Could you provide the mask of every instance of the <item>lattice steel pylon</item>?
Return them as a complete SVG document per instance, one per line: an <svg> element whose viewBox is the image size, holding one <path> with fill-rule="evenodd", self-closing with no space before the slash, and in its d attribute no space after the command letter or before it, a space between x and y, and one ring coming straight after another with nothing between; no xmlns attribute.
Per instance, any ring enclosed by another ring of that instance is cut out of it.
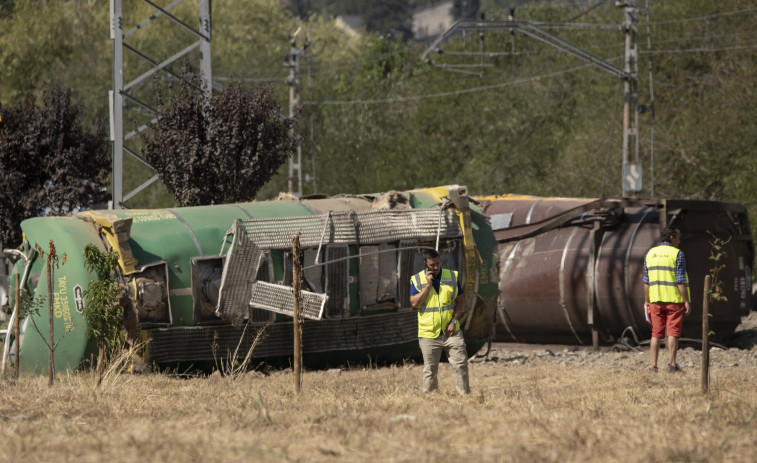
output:
<svg viewBox="0 0 757 463"><path fill-rule="evenodd" d="M185 57L199 47L201 79L205 90L209 94L213 90L211 60L211 0L194 0L198 2L199 29L195 28L173 15L170 11L185 0L174 0L166 6L162 7L149 0L140 0L154 9L154 13L124 33L123 0L110 0L110 36L113 41L113 89L109 92L110 114L110 138L113 145L113 164L112 199L113 208L124 208L127 201L159 179L156 174L129 192L124 192L124 154L129 155L152 170L150 164L138 153L138 149L128 146L126 142L148 128L156 121L156 117L124 134L124 105L125 99L154 114L155 110L150 104L135 95L141 85L153 77L157 72L165 72L178 78L177 73L170 68L171 64ZM196 41L164 60L159 62L126 42L128 38L161 17L169 19L174 25L185 29L198 38ZM150 64L151 68L124 85L124 49L128 50L141 60ZM132 5L139 2L133 0L127 3Z"/></svg>

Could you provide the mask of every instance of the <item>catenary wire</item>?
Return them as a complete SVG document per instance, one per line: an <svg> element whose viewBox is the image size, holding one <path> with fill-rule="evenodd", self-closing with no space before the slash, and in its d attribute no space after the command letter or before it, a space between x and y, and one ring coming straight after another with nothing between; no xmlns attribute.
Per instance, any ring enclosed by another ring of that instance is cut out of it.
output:
<svg viewBox="0 0 757 463"><path fill-rule="evenodd" d="M386 98L380 99L350 100L333 100L311 101L304 101L302 105L340 105L371 104L396 103L422 100L426 99L453 96L490 90L516 85L522 84L547 78L563 75L593 66L590 64L583 65L547 74L502 83L438 93Z"/></svg>

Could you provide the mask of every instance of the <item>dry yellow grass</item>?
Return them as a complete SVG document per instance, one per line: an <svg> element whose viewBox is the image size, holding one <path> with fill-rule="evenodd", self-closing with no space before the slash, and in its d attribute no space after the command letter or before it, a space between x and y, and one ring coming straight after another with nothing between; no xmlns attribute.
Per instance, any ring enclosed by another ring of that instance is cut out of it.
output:
<svg viewBox="0 0 757 463"><path fill-rule="evenodd" d="M650 373L637 369L609 370L596 365L557 364L517 365L489 362L471 365L472 395L463 398L455 394L450 366L443 365L440 374L441 392L425 396L419 392L421 366L412 364L352 370L304 372L302 395L293 393L293 375L287 371L274 371L268 376L253 372L234 379L220 376L181 378L168 374L124 375L108 378L102 389L96 389L91 373L60 373L55 386L48 389L46 377L24 376L15 382L3 380L0 407L0 440L3 446L2 461L441 461L561 462L612 461L645 462L754 461L757 454L757 368L712 369L712 396L701 396L698 369L689 369L682 374Z"/></svg>

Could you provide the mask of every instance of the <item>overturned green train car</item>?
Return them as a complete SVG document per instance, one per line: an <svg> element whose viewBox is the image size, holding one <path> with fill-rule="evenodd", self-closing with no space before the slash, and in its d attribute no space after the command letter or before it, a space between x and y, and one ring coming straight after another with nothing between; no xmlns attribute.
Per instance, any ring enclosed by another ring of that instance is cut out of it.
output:
<svg viewBox="0 0 757 463"><path fill-rule="evenodd" d="M87 332L83 293L96 276L85 269L83 250L88 243L119 252L126 330L131 338L146 341L145 361L164 364L216 362L236 351L247 352L262 329L252 355L258 359L287 358L293 351L292 237L299 233L304 256L302 307L304 360L316 364L336 364L352 360L392 361L417 356L417 316L409 301L409 278L423 267L421 251L425 248L438 248L445 266L460 270L467 295L464 326L470 352L475 352L493 335L497 285L488 278L492 274L495 242L486 216L469 203L466 188L457 185L385 194L274 201L171 209L87 211L70 217L32 218L21 223L25 238L22 248L5 252L14 262L9 289L11 308L15 303L17 278L20 292L34 296L44 308L52 298L55 338L62 338L54 356L57 369L76 368L91 360L95 347ZM48 349L30 321L43 333L49 332L46 312L23 319L19 340L21 369L39 371L47 368ZM66 263L53 269L50 295L45 261L36 254L35 245L45 249L52 239L59 255L66 254Z"/></svg>

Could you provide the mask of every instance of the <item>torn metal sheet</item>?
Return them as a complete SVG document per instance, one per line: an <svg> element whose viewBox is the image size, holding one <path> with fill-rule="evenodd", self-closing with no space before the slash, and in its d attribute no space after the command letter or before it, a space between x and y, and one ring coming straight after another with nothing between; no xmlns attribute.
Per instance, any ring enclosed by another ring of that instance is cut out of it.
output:
<svg viewBox="0 0 757 463"><path fill-rule="evenodd" d="M252 295L249 303L249 307L267 310L273 312L293 316L294 312L294 298L292 288L287 286L258 281L252 284L251 291ZM300 313L302 317L314 320L321 320L328 296L323 293L315 293L307 291L301 291L300 308Z"/></svg>

